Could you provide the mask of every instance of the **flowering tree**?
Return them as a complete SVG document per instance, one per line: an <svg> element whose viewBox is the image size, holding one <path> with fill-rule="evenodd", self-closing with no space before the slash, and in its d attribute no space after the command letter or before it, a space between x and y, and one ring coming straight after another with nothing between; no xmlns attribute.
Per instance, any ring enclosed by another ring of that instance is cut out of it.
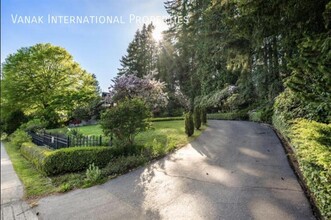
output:
<svg viewBox="0 0 331 220"><path fill-rule="evenodd" d="M164 92L165 88L165 83L158 80L154 79L152 75L148 75L143 78L138 77L133 75L123 75L113 80L114 84L109 87L109 94L107 98L110 103L115 103L121 100L128 98L130 99L135 98L139 98L143 100L149 106L152 111L160 107L166 106L168 102L168 96L166 92Z"/></svg>

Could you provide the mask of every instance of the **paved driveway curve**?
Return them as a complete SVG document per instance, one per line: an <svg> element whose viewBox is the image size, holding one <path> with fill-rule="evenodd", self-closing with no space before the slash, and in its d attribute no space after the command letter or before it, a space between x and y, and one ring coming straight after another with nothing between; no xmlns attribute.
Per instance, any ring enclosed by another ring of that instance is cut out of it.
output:
<svg viewBox="0 0 331 220"><path fill-rule="evenodd" d="M66 194L48 197L40 200L36 211L40 213L40 218L49 220L56 219L147 219L228 219L234 220L247 219L266 219L270 220L289 219L314 219L310 206L294 174L289 165L281 143L273 131L267 126L250 122L228 121L209 121L209 128L195 141L174 153L146 167L141 168L101 185L86 189L76 190Z"/></svg>

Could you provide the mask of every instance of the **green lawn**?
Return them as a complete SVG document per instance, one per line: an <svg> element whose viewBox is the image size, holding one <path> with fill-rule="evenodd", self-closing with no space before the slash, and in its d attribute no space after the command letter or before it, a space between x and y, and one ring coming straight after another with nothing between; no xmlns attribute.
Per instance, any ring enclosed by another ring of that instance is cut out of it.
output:
<svg viewBox="0 0 331 220"><path fill-rule="evenodd" d="M80 132L85 135L95 135L100 136L98 135L103 135L102 129L101 129L100 125L88 125L90 126L85 126L74 128L69 128L72 129L78 129L79 131ZM48 132L55 133L59 133L64 134L69 129L66 127L62 127L64 128L52 129L48 130Z"/></svg>
<svg viewBox="0 0 331 220"><path fill-rule="evenodd" d="M14 168L25 187L25 198L32 198L46 195L57 192L64 192L76 188L81 188L85 186L84 182L85 176L85 172L67 174L54 177L45 177L36 170L31 163L24 158L20 153L18 149L7 143L5 146L8 153L13 163ZM137 144L142 146L149 147L156 158L167 153L177 147L181 147L200 135L205 126L199 131L196 130L192 137L188 138L184 131L184 120L176 120L174 121L165 121L153 122L151 129L138 135L136 139ZM86 135L103 135L102 130L99 125L92 125L90 126L79 127L80 132ZM50 130L50 132L55 132L64 133L67 128L56 129ZM122 166L121 159L117 165L115 163L114 166Z"/></svg>
<svg viewBox="0 0 331 220"><path fill-rule="evenodd" d="M186 136L185 131L184 124L184 120L176 120L174 121L164 121L152 122L152 128L149 130L138 135L136 139L137 144L141 145L145 145L151 143L155 140L163 144L167 143L173 145L172 147L175 147L184 145L201 134L201 131L196 130L193 136L189 138ZM90 126L85 126L74 128L79 130L82 134L87 135L103 135L102 129L100 125L88 125ZM66 127L63 128L47 130L50 132L60 133L64 133L68 130Z"/></svg>

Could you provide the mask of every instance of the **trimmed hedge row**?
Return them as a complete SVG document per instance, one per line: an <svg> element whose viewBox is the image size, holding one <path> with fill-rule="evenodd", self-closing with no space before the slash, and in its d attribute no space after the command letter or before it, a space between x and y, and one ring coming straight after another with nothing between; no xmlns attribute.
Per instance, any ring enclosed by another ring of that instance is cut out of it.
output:
<svg viewBox="0 0 331 220"><path fill-rule="evenodd" d="M21 150L22 155L34 164L35 167L44 173L49 176L54 175L61 174L69 172L73 172L82 171L88 168L89 165L93 163L99 167L104 167L110 162L112 158L118 156L119 152L116 148L104 147L78 147L66 148L53 151L45 148L34 145L30 143L26 143L22 145Z"/></svg>
<svg viewBox="0 0 331 220"><path fill-rule="evenodd" d="M309 121L305 119L299 119L292 121L289 123L285 122L284 118L280 117L276 114L273 115L273 124L287 140L293 149L302 174L309 189L322 215L326 219L331 219L331 124L324 124L313 121Z"/></svg>
<svg viewBox="0 0 331 220"><path fill-rule="evenodd" d="M208 119L213 120L248 120L249 118L247 111L240 111L236 112L220 113L216 113L208 114L207 117Z"/></svg>
<svg viewBox="0 0 331 220"><path fill-rule="evenodd" d="M162 118L151 118L150 120L151 122L166 121L182 120L184 120L184 117L166 117Z"/></svg>

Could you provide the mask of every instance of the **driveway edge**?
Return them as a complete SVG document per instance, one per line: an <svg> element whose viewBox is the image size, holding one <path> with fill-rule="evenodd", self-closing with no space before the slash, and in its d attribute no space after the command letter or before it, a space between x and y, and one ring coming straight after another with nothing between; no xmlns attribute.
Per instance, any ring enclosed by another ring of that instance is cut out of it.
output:
<svg viewBox="0 0 331 220"><path fill-rule="evenodd" d="M299 183L303 190L306 196L310 203L314 216L319 220L323 220L323 218L316 204L316 201L314 197L306 183L304 179L304 177L301 171L293 149L290 143L287 139L287 138L282 135L278 130L271 125L267 124L275 133L279 139L283 147L287 157L289 163L297 178Z"/></svg>

